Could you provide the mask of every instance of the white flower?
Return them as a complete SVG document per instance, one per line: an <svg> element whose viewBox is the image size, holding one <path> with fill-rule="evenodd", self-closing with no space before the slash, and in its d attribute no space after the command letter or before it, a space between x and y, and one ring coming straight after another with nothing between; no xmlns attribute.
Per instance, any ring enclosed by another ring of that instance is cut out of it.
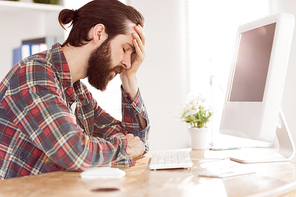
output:
<svg viewBox="0 0 296 197"><path fill-rule="evenodd" d="M202 128L202 127L206 127L207 122L208 124L209 119L212 115L212 111L209 104L205 98L200 94L196 94L192 93L187 96L187 100L185 102L183 106L183 113L181 117L180 118L185 121L185 122L190 124L191 127Z"/></svg>
<svg viewBox="0 0 296 197"><path fill-rule="evenodd" d="M191 115L193 115L199 112L198 103L196 102L191 101L187 101L187 103L186 101L183 108L185 112L186 111L187 111L186 116Z"/></svg>

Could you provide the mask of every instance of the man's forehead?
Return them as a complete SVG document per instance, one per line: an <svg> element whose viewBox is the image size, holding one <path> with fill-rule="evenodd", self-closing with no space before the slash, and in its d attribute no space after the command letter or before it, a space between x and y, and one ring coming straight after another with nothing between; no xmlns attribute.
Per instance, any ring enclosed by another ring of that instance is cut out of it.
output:
<svg viewBox="0 0 296 197"><path fill-rule="evenodd" d="M130 21L128 21L127 24L127 32L128 34L132 34L133 32L137 32L135 30L136 24Z"/></svg>
<svg viewBox="0 0 296 197"><path fill-rule="evenodd" d="M133 41L133 36L132 34L137 31L135 30L136 24L129 21L127 24L127 31L125 35L128 37L128 41L127 44L134 50L135 50L133 44L132 39Z"/></svg>

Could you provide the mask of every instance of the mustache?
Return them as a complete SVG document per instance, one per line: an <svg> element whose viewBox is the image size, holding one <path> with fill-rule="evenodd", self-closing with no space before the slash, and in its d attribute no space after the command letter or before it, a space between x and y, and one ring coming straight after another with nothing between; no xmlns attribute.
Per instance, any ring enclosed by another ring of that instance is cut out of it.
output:
<svg viewBox="0 0 296 197"><path fill-rule="evenodd" d="M115 67L110 70L110 72L116 72L114 73L119 74L123 71L123 67L118 65L118 66Z"/></svg>

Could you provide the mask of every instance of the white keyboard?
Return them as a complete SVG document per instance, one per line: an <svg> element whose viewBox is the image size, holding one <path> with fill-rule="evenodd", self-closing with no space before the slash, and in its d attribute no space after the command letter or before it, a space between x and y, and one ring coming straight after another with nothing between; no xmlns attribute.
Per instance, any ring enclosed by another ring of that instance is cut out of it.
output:
<svg viewBox="0 0 296 197"><path fill-rule="evenodd" d="M152 170L159 169L163 169L182 168L191 168L193 164L188 151L184 150L178 150L172 151L166 150L168 151L161 151L153 153L150 164L150 169L154 169Z"/></svg>

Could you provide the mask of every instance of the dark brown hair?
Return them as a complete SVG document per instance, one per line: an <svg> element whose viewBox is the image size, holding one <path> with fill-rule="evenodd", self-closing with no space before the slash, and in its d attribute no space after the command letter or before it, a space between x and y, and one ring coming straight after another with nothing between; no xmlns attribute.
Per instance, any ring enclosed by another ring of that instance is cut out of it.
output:
<svg viewBox="0 0 296 197"><path fill-rule="evenodd" d="M93 0L83 6L77 10L63 9L59 14L58 20L61 26L65 29L65 25L70 23L70 25L72 28L69 35L67 39L62 46L69 44L78 47L87 44L91 39L87 36L91 28L98 24L102 24L105 26L105 30L108 35L109 40L120 34L125 34L127 29L126 25L129 20L137 25L144 26L144 18L135 8L126 5L117 0Z"/></svg>

